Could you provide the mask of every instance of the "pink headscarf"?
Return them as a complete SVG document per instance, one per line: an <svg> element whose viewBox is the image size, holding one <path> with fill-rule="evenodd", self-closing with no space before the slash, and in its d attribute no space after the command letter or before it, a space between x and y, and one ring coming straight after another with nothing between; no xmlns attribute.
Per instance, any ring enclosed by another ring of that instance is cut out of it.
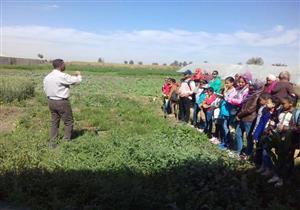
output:
<svg viewBox="0 0 300 210"><path fill-rule="evenodd" d="M192 80L198 80L199 81L203 79L202 69L201 68L197 68L199 69L196 69L195 73L192 77Z"/></svg>
<svg viewBox="0 0 300 210"><path fill-rule="evenodd" d="M266 86L266 88L264 92L269 93L271 93L275 86L276 86L277 80L276 76L275 76L271 74L270 73L267 77L268 81L269 80L273 82L268 86Z"/></svg>

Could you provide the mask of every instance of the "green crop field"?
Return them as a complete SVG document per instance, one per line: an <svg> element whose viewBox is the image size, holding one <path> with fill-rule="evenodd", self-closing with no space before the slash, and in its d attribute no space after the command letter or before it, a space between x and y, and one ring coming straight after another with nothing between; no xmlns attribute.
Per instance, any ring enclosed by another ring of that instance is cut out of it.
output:
<svg viewBox="0 0 300 210"><path fill-rule="evenodd" d="M228 158L226 152L219 151L216 146L210 144L206 136L185 125L178 124L170 119L164 119L160 109L160 94L164 78L169 76L180 77L174 69L163 68L111 66L97 66L78 64L72 64L67 67L68 74L80 69L83 76L83 82L72 89L71 101L75 122L74 139L71 143L61 141L56 149L48 149L48 136L50 125L50 115L47 105L47 100L42 90L42 79L51 69L50 65L32 66L2 66L0 72L2 92L11 91L6 85L10 80L15 87L11 90L24 90L23 86L34 86L34 91L18 91L11 100L1 100L0 127L0 199L30 209L63 209L70 210L85 209L117 210L124 209L150 210L163 209L204 209L300 209L300 176L294 176L281 188L277 189L266 183L267 179L257 175L252 164ZM63 133L63 123L60 127L60 138ZM19 99L19 95L25 96Z"/></svg>

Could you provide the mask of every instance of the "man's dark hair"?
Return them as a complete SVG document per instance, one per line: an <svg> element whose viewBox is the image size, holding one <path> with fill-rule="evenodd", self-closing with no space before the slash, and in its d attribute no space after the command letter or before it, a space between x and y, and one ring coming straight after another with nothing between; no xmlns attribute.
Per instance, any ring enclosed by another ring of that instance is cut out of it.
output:
<svg viewBox="0 0 300 210"><path fill-rule="evenodd" d="M213 73L215 73L217 76L219 74L217 70L214 70Z"/></svg>
<svg viewBox="0 0 300 210"><path fill-rule="evenodd" d="M52 64L54 69L58 69L59 68L63 65L64 61L61 59L56 59L54 60L53 60Z"/></svg>

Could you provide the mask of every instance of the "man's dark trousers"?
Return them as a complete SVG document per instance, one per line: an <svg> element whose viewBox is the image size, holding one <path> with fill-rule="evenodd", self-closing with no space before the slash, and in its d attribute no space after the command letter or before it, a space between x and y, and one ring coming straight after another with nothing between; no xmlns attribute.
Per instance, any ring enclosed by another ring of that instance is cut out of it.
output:
<svg viewBox="0 0 300 210"><path fill-rule="evenodd" d="M180 109L179 119L182 121L184 121L188 123L190 119L190 114L191 100L187 97L180 97L179 104L179 111Z"/></svg>
<svg viewBox="0 0 300 210"><path fill-rule="evenodd" d="M59 127L60 119L62 119L64 123L64 139L66 140L70 140L73 128L73 116L71 107L70 103L68 99L58 100L53 100L49 99L48 101L49 109L51 113L51 125L50 138L50 142L55 142L58 136L58 131Z"/></svg>

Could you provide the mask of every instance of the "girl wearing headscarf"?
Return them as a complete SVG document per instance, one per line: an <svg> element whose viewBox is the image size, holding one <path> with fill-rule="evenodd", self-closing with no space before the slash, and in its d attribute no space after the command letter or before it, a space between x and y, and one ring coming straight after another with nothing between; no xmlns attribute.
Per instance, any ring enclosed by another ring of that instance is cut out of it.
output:
<svg viewBox="0 0 300 210"><path fill-rule="evenodd" d="M242 149L243 145L243 133L245 132L248 134L250 131L251 123L253 122L249 122L245 123L245 122L240 120L237 116L237 114L241 108L248 95L249 91L249 85L248 81L245 76L240 76L238 79L238 86L234 95L224 97L225 100L232 105L231 114L232 118L230 119L231 123L229 124L233 123L233 127L236 127L236 137L237 149L237 153L232 153L233 156L238 156L240 153ZM234 121L234 117L236 117L236 122L232 122ZM255 113L255 108L254 111Z"/></svg>
<svg viewBox="0 0 300 210"><path fill-rule="evenodd" d="M257 103L260 96L263 90L262 85L259 81L255 81L255 83L251 82L253 83L247 84L249 85L249 89L248 93L244 99L240 108L236 116L237 123L236 128L236 132L235 139L237 148L236 149L236 154L234 155L240 155L244 145L243 140L244 133L246 133L247 144L247 148L246 153L242 156L245 158L251 154L253 149L252 139L250 134L251 132L252 125L254 121L257 116L257 110L258 108Z"/></svg>
<svg viewBox="0 0 300 210"><path fill-rule="evenodd" d="M199 82L203 79L202 69L201 68L197 68L199 69L196 69L194 74L191 79L191 80Z"/></svg>
<svg viewBox="0 0 300 210"><path fill-rule="evenodd" d="M269 74L266 79L266 83L264 87L264 91L263 92L271 94L271 93L275 86L277 82L277 79L275 75L271 74Z"/></svg>

